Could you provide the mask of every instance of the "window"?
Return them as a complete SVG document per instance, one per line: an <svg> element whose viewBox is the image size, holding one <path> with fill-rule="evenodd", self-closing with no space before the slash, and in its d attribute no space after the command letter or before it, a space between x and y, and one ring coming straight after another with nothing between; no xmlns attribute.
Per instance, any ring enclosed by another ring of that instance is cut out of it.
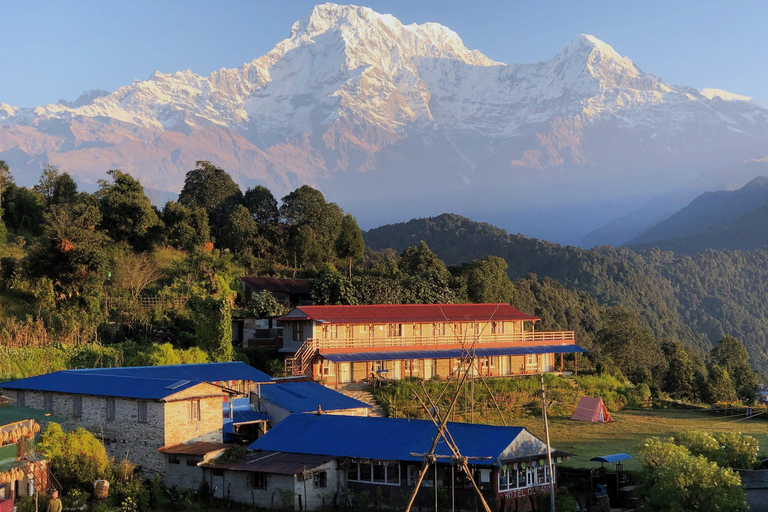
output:
<svg viewBox="0 0 768 512"><path fill-rule="evenodd" d="M399 485L400 481L400 467L399 463L395 462L387 462L386 465L386 483L390 484Z"/></svg>
<svg viewBox="0 0 768 512"><path fill-rule="evenodd" d="M324 359L322 362L322 375L327 376L333 375L334 374L332 370L332 365L330 361Z"/></svg>
<svg viewBox="0 0 768 512"><path fill-rule="evenodd" d="M189 419L192 421L200 421L201 415L200 400L191 400L189 403Z"/></svg>
<svg viewBox="0 0 768 512"><path fill-rule="evenodd" d="M463 324L461 323L455 323L454 326L454 334L457 336L461 336L463 333Z"/></svg>
<svg viewBox="0 0 768 512"><path fill-rule="evenodd" d="M107 420L112 421L110 420L115 420L116 414L116 407L115 398L110 397L106 399L106 412Z"/></svg>
<svg viewBox="0 0 768 512"><path fill-rule="evenodd" d="M303 341L304 333L304 326L302 322L293 322L292 329L292 337L293 341Z"/></svg>
<svg viewBox="0 0 768 512"><path fill-rule="evenodd" d="M482 330L479 322L474 322L473 326L473 330L475 335L480 335Z"/></svg>
<svg viewBox="0 0 768 512"><path fill-rule="evenodd" d="M224 470L219 468L213 468L212 471L213 476L223 476L224 474Z"/></svg>
<svg viewBox="0 0 768 512"><path fill-rule="evenodd" d="M313 475L313 482L315 488L327 488L327 472L323 471L321 472L315 472Z"/></svg>
<svg viewBox="0 0 768 512"><path fill-rule="evenodd" d="M254 471L248 474L248 487L251 489L259 489L263 490L267 488L267 474L258 471Z"/></svg>
<svg viewBox="0 0 768 512"><path fill-rule="evenodd" d="M503 334L504 331L503 326L503 322L491 322L490 331L491 334Z"/></svg>
<svg viewBox="0 0 768 512"><path fill-rule="evenodd" d="M138 407L137 414L138 419L138 423L148 423L147 407L147 402L138 402L137 407Z"/></svg>
<svg viewBox="0 0 768 512"><path fill-rule="evenodd" d="M376 461L372 462L365 461L354 463L347 469L347 481L370 482L391 485L400 485L400 465L398 462ZM417 466L413 466L417 476L419 470ZM409 483L412 476L409 468ZM413 481L417 478L413 476Z"/></svg>
<svg viewBox="0 0 768 512"><path fill-rule="evenodd" d="M358 463L359 467L359 481L368 482L372 481L372 467L370 463L367 462L363 463Z"/></svg>
<svg viewBox="0 0 768 512"><path fill-rule="evenodd" d="M52 413L53 411L53 395L50 393L46 393L44 396L44 409L46 413Z"/></svg>
<svg viewBox="0 0 768 512"><path fill-rule="evenodd" d="M388 327L388 336L391 337L401 337L402 335L402 324L389 324Z"/></svg>
<svg viewBox="0 0 768 512"><path fill-rule="evenodd" d="M198 463L202 461L201 460L197 460L194 456L187 456L186 461L186 466L194 467L198 465Z"/></svg>
<svg viewBox="0 0 768 512"><path fill-rule="evenodd" d="M386 483L386 467L381 463L373 463L373 482L380 483Z"/></svg>
<svg viewBox="0 0 768 512"><path fill-rule="evenodd" d="M168 460L169 464L180 464L180 459L178 455L174 454L168 454Z"/></svg>
<svg viewBox="0 0 768 512"><path fill-rule="evenodd" d="M418 478L420 470L419 466L408 465L407 468L407 484L410 488L410 486L414 486Z"/></svg>
<svg viewBox="0 0 768 512"><path fill-rule="evenodd" d="M434 323L433 326L433 331L435 336L445 336L446 334L446 324L444 323Z"/></svg>
<svg viewBox="0 0 768 512"><path fill-rule="evenodd" d="M521 469L523 468L515 469L511 465L505 470L507 471L499 470L499 491L524 488L529 486L528 474L531 472L535 472L535 468ZM533 482L532 478L529 482Z"/></svg>
<svg viewBox="0 0 768 512"><path fill-rule="evenodd" d="M83 414L82 396L75 396L73 399L73 417L78 418L82 418Z"/></svg>
<svg viewBox="0 0 768 512"><path fill-rule="evenodd" d="M17 392L17 405L22 407L26 407L26 402L25 391L21 390Z"/></svg>

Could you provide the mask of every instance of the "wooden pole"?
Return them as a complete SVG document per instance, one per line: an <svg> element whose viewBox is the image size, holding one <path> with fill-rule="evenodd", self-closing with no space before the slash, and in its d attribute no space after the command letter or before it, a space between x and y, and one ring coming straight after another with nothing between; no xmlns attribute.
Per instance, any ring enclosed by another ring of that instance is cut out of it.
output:
<svg viewBox="0 0 768 512"><path fill-rule="evenodd" d="M550 490L551 512L555 512L555 499L554 476L551 453L550 438L548 423L547 410L545 394L544 378L543 373L540 374L541 382L542 404L542 413L544 422L547 456L547 461L549 470L550 482Z"/></svg>

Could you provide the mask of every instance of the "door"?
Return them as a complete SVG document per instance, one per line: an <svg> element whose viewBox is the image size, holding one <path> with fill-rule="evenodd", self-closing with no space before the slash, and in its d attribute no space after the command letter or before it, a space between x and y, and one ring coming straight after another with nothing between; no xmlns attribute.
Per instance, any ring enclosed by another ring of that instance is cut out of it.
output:
<svg viewBox="0 0 768 512"><path fill-rule="evenodd" d="M351 383L351 370L350 365L351 363L346 362L344 363L340 363L340 383Z"/></svg>
<svg viewBox="0 0 768 512"><path fill-rule="evenodd" d="M423 378L426 380L431 378L433 374L433 367L432 360L430 359L425 359L424 362L424 371Z"/></svg>

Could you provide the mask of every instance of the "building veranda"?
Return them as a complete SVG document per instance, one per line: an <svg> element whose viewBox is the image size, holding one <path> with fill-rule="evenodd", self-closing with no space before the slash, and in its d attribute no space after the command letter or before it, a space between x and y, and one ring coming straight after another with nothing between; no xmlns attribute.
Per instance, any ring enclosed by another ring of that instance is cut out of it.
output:
<svg viewBox="0 0 768 512"><path fill-rule="evenodd" d="M475 357L475 363L469 371L490 377L521 375L564 370L564 354L573 354L575 372L577 368L576 355L586 350L576 345L573 331L535 331L535 325L541 318L526 314L507 304L399 304L395 305L323 306L298 306L278 320L283 327L283 351L286 355L286 368L295 376L306 375L327 385L345 384L378 378L399 380L408 377L427 379L435 377L446 378L458 370L470 350Z"/></svg>

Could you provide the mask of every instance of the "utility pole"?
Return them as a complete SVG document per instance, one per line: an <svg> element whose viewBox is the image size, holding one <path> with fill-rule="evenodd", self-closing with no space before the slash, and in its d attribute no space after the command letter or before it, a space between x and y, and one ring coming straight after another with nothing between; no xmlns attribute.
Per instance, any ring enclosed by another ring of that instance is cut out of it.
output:
<svg viewBox="0 0 768 512"><path fill-rule="evenodd" d="M550 479L550 490L551 512L555 512L555 492L554 481L555 475L553 469L552 459L551 454L550 437L548 424L547 409L545 394L545 389L543 371L540 375L541 381L542 405L542 412L544 423L548 466Z"/></svg>

